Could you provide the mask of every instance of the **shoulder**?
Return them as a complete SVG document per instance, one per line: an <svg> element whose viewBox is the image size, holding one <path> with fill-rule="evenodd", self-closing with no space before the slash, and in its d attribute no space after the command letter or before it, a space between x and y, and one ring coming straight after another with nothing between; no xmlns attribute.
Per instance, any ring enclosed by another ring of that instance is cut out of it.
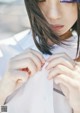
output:
<svg viewBox="0 0 80 113"><path fill-rule="evenodd" d="M0 53L2 51L3 54L6 54L4 53L9 54L11 53L11 55L13 50L13 54L14 53L18 52L18 53L23 51L24 49L33 47L34 46L35 46L32 35L31 29L29 29L24 31L23 31L9 38L1 40L0 43Z"/></svg>
<svg viewBox="0 0 80 113"><path fill-rule="evenodd" d="M30 29L23 31L9 38L1 40L0 43L0 57L6 58L10 58L15 56L15 55L19 54L25 50L29 48L31 48L35 50L39 51L34 42L31 29Z"/></svg>
<svg viewBox="0 0 80 113"><path fill-rule="evenodd" d="M27 29L29 30L26 30L16 34L13 36L6 39L0 40L0 45L4 44L5 45L16 45L17 43L17 42L21 41L26 37L27 40L31 38L29 37L32 37L31 33L32 35L31 30L32 29Z"/></svg>

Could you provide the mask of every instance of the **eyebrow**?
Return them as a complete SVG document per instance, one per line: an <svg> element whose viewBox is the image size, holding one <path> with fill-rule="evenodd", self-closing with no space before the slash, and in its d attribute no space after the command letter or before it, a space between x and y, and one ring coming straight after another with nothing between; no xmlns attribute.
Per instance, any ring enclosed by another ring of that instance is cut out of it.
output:
<svg viewBox="0 0 80 113"><path fill-rule="evenodd" d="M60 0L60 2L65 2L69 3L76 2L80 2L80 0Z"/></svg>

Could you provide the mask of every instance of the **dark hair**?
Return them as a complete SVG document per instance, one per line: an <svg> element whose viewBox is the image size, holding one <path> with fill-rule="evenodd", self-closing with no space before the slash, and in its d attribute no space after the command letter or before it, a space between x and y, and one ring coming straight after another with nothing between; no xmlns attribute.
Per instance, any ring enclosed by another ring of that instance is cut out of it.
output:
<svg viewBox="0 0 80 113"><path fill-rule="evenodd" d="M48 44L47 40L48 38L53 42L56 44L60 45L61 44L61 40L60 39L57 35L58 34L56 34L51 30L49 25L45 18L44 17L44 16L41 11L39 7L38 6L38 1L46 1L44 0L34 0L34 3L33 0L23 0L25 1L25 5L27 10L31 25L33 36L34 41L36 45L41 52L46 54L50 54L50 55L52 54L50 50L52 49L52 46ZM78 19L74 25L73 24L72 30L76 30L78 35L77 51L78 54L79 50L79 44L80 28L80 4L78 3L77 2L78 10ZM37 36L39 37L36 37Z"/></svg>

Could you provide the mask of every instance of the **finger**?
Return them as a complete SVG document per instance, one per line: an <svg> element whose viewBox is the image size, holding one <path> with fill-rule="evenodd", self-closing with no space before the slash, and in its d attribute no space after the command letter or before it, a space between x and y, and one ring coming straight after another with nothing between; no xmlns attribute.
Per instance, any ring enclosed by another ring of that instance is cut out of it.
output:
<svg viewBox="0 0 80 113"><path fill-rule="evenodd" d="M30 55L30 54L26 57L30 57L34 62L37 68L37 70L40 70L42 65L43 65L43 62L39 59L41 58L37 57L37 54L36 56L33 52L33 54Z"/></svg>
<svg viewBox="0 0 80 113"><path fill-rule="evenodd" d="M23 61L23 60L28 58L32 59L32 60L35 64L37 68L37 70L40 70L42 65L43 65L40 59L34 54L28 53L26 57L23 59L19 59ZM17 60L16 59L16 61L17 61Z"/></svg>
<svg viewBox="0 0 80 113"><path fill-rule="evenodd" d="M28 56L29 57L33 55L31 54L33 54L39 58L42 63L45 63L45 60L42 54L41 53L31 49L27 49L29 50L26 50L22 53L12 58L13 62L15 60L20 60L26 58Z"/></svg>
<svg viewBox="0 0 80 113"><path fill-rule="evenodd" d="M37 69L36 65L33 60L29 58L30 59L26 58L28 59L21 60L19 61L18 59L17 63L15 60L12 64L11 62L9 69L10 67L10 71L12 69L16 70L20 69L27 68L29 69L29 73L30 71L32 76L33 75L36 73Z"/></svg>
<svg viewBox="0 0 80 113"><path fill-rule="evenodd" d="M69 61L69 63L70 61L72 65L75 66L75 64L74 60L69 57L66 53L60 53L53 55L49 57L50 58L46 60L49 62L51 62L51 61L59 58L60 57L61 57Z"/></svg>
<svg viewBox="0 0 80 113"><path fill-rule="evenodd" d="M28 73L19 71L16 71L12 74L14 74L13 77L13 78L15 82L15 86L16 88L14 89L17 89L23 85L24 83L28 81L29 77Z"/></svg>
<svg viewBox="0 0 80 113"><path fill-rule="evenodd" d="M75 68L76 72L79 72L80 74L80 62L79 64L77 63L76 62ZM80 75L79 76L80 78Z"/></svg>
<svg viewBox="0 0 80 113"><path fill-rule="evenodd" d="M17 71L13 71L13 69L9 78L11 78L11 80L15 86L15 90L22 86L24 83L28 81L29 77L28 73L27 72Z"/></svg>
<svg viewBox="0 0 80 113"><path fill-rule="evenodd" d="M67 66L68 68L73 69L74 69L74 67L72 63L65 59L61 57L57 58L59 59L55 59L49 62L48 66L46 68L47 70L60 64L61 65Z"/></svg>
<svg viewBox="0 0 80 113"><path fill-rule="evenodd" d="M79 84L77 83L79 82L77 82L73 79L63 74L61 74L54 79L54 80L56 84L62 84L68 88L69 90L70 91L74 89L75 88L76 89Z"/></svg>
<svg viewBox="0 0 80 113"><path fill-rule="evenodd" d="M65 75L70 77L73 78L74 78L74 72L70 69L62 65L60 65L56 66L56 67L51 69L49 72L48 80L49 79L51 79L61 74L65 74Z"/></svg>
<svg viewBox="0 0 80 113"><path fill-rule="evenodd" d="M45 61L45 60L43 56L40 52L33 50L35 51L32 51L35 55L39 57L39 58L44 65Z"/></svg>
<svg viewBox="0 0 80 113"><path fill-rule="evenodd" d="M23 54L16 57L14 61L14 57L12 60L11 58L11 62L17 61L16 62L19 60L22 60L27 58L31 58L35 63L37 67L38 70L42 69L41 68L42 65L43 67L43 62L38 56L33 53L29 52L30 53Z"/></svg>
<svg viewBox="0 0 80 113"><path fill-rule="evenodd" d="M14 81L21 80L24 82L29 78L29 74L27 72L17 71L19 70L15 71L17 70L12 70L11 73L10 77L11 75L12 79L14 79Z"/></svg>
<svg viewBox="0 0 80 113"><path fill-rule="evenodd" d="M23 51L23 52L11 58L11 61L20 60L26 58L26 55L31 52L31 49L30 48Z"/></svg>
<svg viewBox="0 0 80 113"><path fill-rule="evenodd" d="M60 74L61 74L61 71L58 69L54 68L53 70L53 68L49 71L48 75L49 73L48 78L50 80L54 78Z"/></svg>
<svg viewBox="0 0 80 113"><path fill-rule="evenodd" d="M53 59L60 57L71 58L65 53L56 53L58 54L54 54L50 56L47 60L47 61L51 61Z"/></svg>

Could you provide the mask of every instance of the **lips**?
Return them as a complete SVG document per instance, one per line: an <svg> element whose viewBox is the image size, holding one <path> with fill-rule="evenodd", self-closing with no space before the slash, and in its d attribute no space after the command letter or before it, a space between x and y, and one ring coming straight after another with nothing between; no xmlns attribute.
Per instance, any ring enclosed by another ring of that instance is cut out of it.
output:
<svg viewBox="0 0 80 113"><path fill-rule="evenodd" d="M51 25L51 28L54 30L58 30L63 28L65 26L63 25Z"/></svg>

